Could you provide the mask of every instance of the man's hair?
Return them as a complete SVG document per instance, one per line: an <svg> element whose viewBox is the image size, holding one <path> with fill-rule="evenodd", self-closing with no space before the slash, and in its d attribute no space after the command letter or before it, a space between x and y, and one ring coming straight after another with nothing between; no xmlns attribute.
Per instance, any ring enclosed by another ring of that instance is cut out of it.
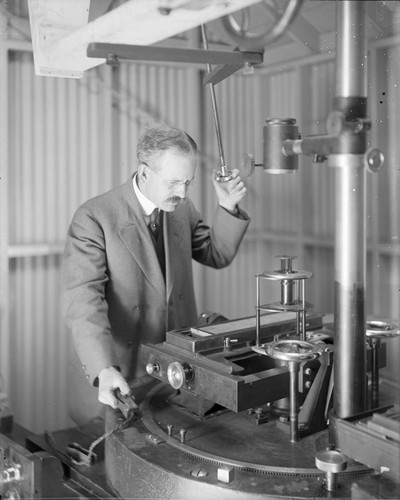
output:
<svg viewBox="0 0 400 500"><path fill-rule="evenodd" d="M191 154L195 156L199 153L198 147L195 141L183 130L162 124L155 124L146 128L139 138L136 150L138 163L145 163L151 166L157 161L163 152L170 149L175 149L187 155Z"/></svg>

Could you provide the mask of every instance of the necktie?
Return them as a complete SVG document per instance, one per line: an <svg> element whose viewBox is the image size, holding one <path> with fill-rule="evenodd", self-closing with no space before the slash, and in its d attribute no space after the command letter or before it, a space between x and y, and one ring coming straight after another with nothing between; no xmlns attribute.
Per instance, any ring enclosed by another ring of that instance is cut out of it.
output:
<svg viewBox="0 0 400 500"><path fill-rule="evenodd" d="M165 254L163 238L162 221L163 216L163 212L161 212L156 208L150 215L150 220L148 225L154 244L158 260L163 274L165 279Z"/></svg>
<svg viewBox="0 0 400 500"><path fill-rule="evenodd" d="M150 215L150 219L149 226L150 230L154 236L155 240L157 241L159 233L159 210L156 208Z"/></svg>

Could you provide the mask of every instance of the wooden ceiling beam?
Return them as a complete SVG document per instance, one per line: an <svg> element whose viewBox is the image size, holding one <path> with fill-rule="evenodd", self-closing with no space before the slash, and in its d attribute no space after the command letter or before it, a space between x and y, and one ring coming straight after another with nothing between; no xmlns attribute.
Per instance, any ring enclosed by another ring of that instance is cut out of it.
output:
<svg viewBox="0 0 400 500"><path fill-rule="evenodd" d="M28 0L36 74L80 78L84 71L105 62L104 59L87 57L86 51L89 44L93 42L138 45L150 45L201 25L259 2L261 0L169 0L164 4L169 8L162 8L162 3L158 0L137 0L124 3L89 22L90 0Z"/></svg>

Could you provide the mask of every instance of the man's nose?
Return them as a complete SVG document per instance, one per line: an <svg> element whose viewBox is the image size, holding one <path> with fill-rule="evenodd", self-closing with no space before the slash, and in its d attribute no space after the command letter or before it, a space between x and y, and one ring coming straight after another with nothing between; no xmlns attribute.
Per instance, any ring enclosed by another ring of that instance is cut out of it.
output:
<svg viewBox="0 0 400 500"><path fill-rule="evenodd" d="M186 192L188 188L189 187L185 184L183 183L178 185L175 191L175 195L182 199L184 199L186 196Z"/></svg>

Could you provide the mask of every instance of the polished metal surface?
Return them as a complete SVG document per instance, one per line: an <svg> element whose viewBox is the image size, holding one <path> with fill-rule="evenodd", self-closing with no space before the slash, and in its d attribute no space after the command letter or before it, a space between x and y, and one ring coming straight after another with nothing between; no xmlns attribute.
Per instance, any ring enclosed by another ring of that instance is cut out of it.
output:
<svg viewBox="0 0 400 500"><path fill-rule="evenodd" d="M346 0L337 3L337 42L336 49L337 53L336 74L336 96L347 97L367 97L367 91L366 69L367 63L366 18L366 1L361 1Z"/></svg>
<svg viewBox="0 0 400 500"><path fill-rule="evenodd" d="M106 439L106 470L110 483L121 498L150 498L203 500L207 498L220 498L224 500L261 500L283 498L332 498L332 493L327 490L325 484L325 472L318 469L315 464L315 456L330 447L327 432L316 433L295 443L288 440L289 426L279 421L278 412L270 407L257 408L252 412L217 411L206 418L199 418L181 407L167 403L172 389L165 385L159 385L149 394L141 405L142 419L133 423L130 427ZM335 492L335 498L356 499L368 491L368 498L393 498L396 486L385 478L377 475L370 469L349 458L346 471L338 472L338 482L340 486ZM115 426L117 415L110 411L107 415L107 426L111 428ZM262 411L267 419L264 424L258 425ZM185 433L183 443L181 437L183 429Z"/></svg>
<svg viewBox="0 0 400 500"><path fill-rule="evenodd" d="M289 374L285 362L265 355L265 351L260 354L252 349L256 342L256 319L252 317L167 332L165 342L153 345L149 344L144 345L142 352L149 371L153 377L168 384L176 389L184 388L184 394L192 395L199 401L203 398L211 402L219 404L234 411L241 411L289 396ZM297 311L260 315L260 339L263 344L272 341L276 336L285 338L297 334ZM310 314L308 320L308 330L316 330L322 326L322 316L318 314ZM302 361L313 358L307 355ZM304 395L309 391L304 386Z"/></svg>
<svg viewBox="0 0 400 500"><path fill-rule="evenodd" d="M269 343L266 346L266 353L272 358L290 362L296 362L309 361L318 357L321 351L318 350L318 346L309 342L303 341L296 339L285 339Z"/></svg>
<svg viewBox="0 0 400 500"><path fill-rule="evenodd" d="M266 120L266 124L263 128L263 146L264 150L263 161L263 167L265 172L275 174L290 173L294 173L298 171L298 157L295 155L286 155L282 146L284 141L298 139L299 134L295 119L290 118L286 119L271 118Z"/></svg>
<svg viewBox="0 0 400 500"><path fill-rule="evenodd" d="M289 387L290 413L289 417L290 425L290 442L297 442L299 438L298 420L299 382L299 377L300 363L306 361L310 361L318 357L322 352L318 350L318 346L309 342L292 339L287 339L268 343L265 348L266 354L274 359L278 359L282 361L286 361L288 365L290 376L290 389Z"/></svg>
<svg viewBox="0 0 400 500"><path fill-rule="evenodd" d="M315 460L317 467L321 470L325 471L326 475L326 489L329 491L335 491L337 488L337 473L342 471L347 468L347 458L341 453L336 450L324 450L317 453Z"/></svg>
<svg viewBox="0 0 400 500"><path fill-rule="evenodd" d="M363 163L363 155L351 154L353 134L347 134L338 145L339 154L330 159L330 165L336 167L335 208L335 373L334 409L337 415L344 418L366 410L366 351L365 338L366 254L366 175ZM352 99L356 100L366 95L366 77L365 10L365 1L344 1L337 3L337 34L336 89L336 102L341 102L342 98L348 99L345 103L351 108ZM348 109L348 114L352 116L352 111ZM350 149L348 154L346 148Z"/></svg>

